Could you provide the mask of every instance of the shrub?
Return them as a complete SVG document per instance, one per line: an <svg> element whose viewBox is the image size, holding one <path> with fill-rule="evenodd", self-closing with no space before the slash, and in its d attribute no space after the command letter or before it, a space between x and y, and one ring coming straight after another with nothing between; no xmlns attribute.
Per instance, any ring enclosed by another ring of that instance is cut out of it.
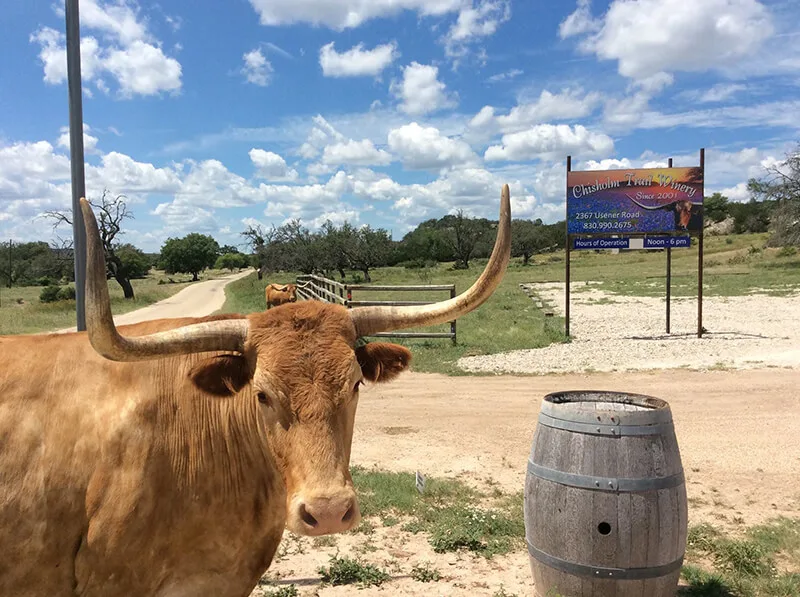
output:
<svg viewBox="0 0 800 597"><path fill-rule="evenodd" d="M50 285L42 289L39 298L40 302L45 303L51 303L60 300L59 298L60 286Z"/></svg>
<svg viewBox="0 0 800 597"><path fill-rule="evenodd" d="M328 568L322 567L319 570L323 581L332 585L340 585L353 584L357 583L362 586L368 586L372 585L377 586L390 579L389 573L370 564L366 564L346 557L340 558L337 556L333 556L330 561L330 565Z"/></svg>
<svg viewBox="0 0 800 597"><path fill-rule="evenodd" d="M67 286L62 288L58 291L57 300L61 301L74 300L76 299L76 291L74 287L70 286Z"/></svg>
<svg viewBox="0 0 800 597"><path fill-rule="evenodd" d="M434 568L430 564L426 563L412 566L411 577L420 582L432 582L439 581L441 578L439 571Z"/></svg>

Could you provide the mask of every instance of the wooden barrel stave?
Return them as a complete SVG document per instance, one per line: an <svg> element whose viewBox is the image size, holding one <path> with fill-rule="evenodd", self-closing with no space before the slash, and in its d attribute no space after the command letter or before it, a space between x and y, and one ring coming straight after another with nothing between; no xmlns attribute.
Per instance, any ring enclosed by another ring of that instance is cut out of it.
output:
<svg viewBox="0 0 800 597"><path fill-rule="evenodd" d="M526 482L526 526L528 537L545 538L547 552L568 563L585 563L601 569L627 569L651 568L673 564L682 556L686 540L686 500L681 461L668 407L660 411L657 417L647 417L649 409L626 404L596 402L593 409L581 409L577 418L584 422L592 419L594 409L601 418L608 415L607 407L623 407L617 418L627 424L626 418L644 429L628 429L647 435L617 436L589 434L539 425L531 448L530 461L553 471L591 478L649 480L672 485L660 489L616 491L574 487L529 473ZM630 597L659 597L673 595L680 571L679 566L654 578L636 580L593 577L540 564L531 559L536 587L557 585L562 595ZM549 418L547 424L561 425L565 420ZM649 427L641 423L651 419L657 422ZM600 523L605 523L602 533L598 531Z"/></svg>

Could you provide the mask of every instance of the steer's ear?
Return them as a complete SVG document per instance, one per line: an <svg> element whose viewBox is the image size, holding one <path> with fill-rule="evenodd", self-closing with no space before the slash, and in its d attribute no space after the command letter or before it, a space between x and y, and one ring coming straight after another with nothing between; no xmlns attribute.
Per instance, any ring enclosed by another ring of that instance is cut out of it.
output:
<svg viewBox="0 0 800 597"><path fill-rule="evenodd" d="M391 380L408 367L412 356L410 351L406 348L396 344L380 342L367 343L356 348L356 356L365 379L374 382L386 382Z"/></svg>
<svg viewBox="0 0 800 597"><path fill-rule="evenodd" d="M252 380L253 371L247 358L239 355L219 355L199 361L188 374L193 384L200 389L213 395L227 397L238 392Z"/></svg>

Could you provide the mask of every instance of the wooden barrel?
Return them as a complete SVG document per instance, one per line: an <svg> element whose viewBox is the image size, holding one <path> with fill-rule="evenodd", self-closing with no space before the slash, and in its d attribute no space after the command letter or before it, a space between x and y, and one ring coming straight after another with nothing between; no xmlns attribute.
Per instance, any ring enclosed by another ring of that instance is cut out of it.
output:
<svg viewBox="0 0 800 597"><path fill-rule="evenodd" d="M536 594L541 597L671 597L676 594L687 538L687 501L684 475L670 408L665 401L644 395L595 391L573 391L548 394L542 404L528 463L524 501L526 535Z"/></svg>

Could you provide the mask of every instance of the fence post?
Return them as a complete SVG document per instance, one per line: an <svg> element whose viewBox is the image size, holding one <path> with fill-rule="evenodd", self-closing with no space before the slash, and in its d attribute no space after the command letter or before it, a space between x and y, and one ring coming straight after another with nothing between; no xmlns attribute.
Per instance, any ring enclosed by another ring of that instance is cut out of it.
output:
<svg viewBox="0 0 800 597"><path fill-rule="evenodd" d="M456 327L456 321L455 319L450 322L451 331L452 335L452 344L455 345L457 344ZM450 290L450 298L453 299L456 295L455 286L454 284Z"/></svg>
<svg viewBox="0 0 800 597"><path fill-rule="evenodd" d="M345 285L345 287L347 295L347 301L345 306L350 309L350 301L352 301L352 291L348 285Z"/></svg>

